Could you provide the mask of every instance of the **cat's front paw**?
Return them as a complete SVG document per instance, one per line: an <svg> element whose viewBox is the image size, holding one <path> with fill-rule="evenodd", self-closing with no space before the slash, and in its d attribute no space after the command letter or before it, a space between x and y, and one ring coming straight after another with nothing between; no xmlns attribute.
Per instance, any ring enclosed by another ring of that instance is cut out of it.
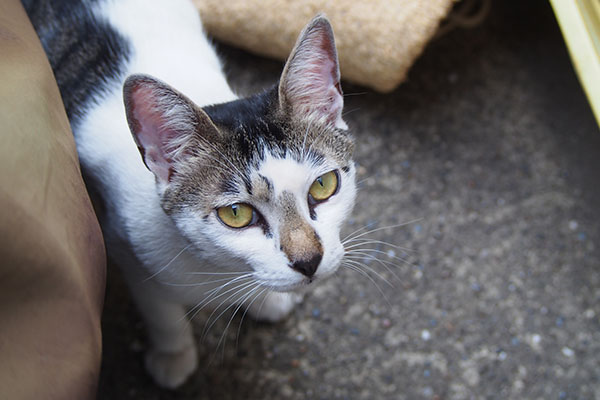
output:
<svg viewBox="0 0 600 400"><path fill-rule="evenodd" d="M261 321L272 322L279 322L289 315L295 305L301 303L303 299L303 295L294 293L284 293L270 292L263 301L255 301L248 310L249 314L254 318Z"/></svg>
<svg viewBox="0 0 600 400"><path fill-rule="evenodd" d="M175 353L166 352L162 352L155 350L149 350L146 354L145 362L146 368L157 384L162 387L170 389L175 389L185 382L187 378L191 375L196 368L198 362L196 349L193 345L187 347L180 351Z"/></svg>

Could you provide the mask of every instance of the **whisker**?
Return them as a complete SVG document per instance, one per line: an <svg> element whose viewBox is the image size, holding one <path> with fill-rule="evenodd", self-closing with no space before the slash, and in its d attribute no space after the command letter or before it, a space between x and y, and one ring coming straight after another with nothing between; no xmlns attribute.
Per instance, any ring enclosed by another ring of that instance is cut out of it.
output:
<svg viewBox="0 0 600 400"><path fill-rule="evenodd" d="M252 305L264 292L268 290L268 288L264 287L261 291L256 294L252 300L245 309L241 317L239 325L237 330L236 337L236 349L238 348L239 342L239 338L243 321L248 311Z"/></svg>
<svg viewBox="0 0 600 400"><path fill-rule="evenodd" d="M260 315L260 313L269 294L268 292L263 298L263 299L260 305L256 314L259 315ZM267 287L268 289L268 286Z"/></svg>
<svg viewBox="0 0 600 400"><path fill-rule="evenodd" d="M365 248L361 249L353 249L346 252L346 254L362 254L366 255L368 253L360 253L363 252L372 252L384 255L391 258L399 261L407 265L411 266L415 266L414 264L408 261L407 260L397 256L388 254L388 253L377 249L369 248ZM402 267L400 265L393 263L392 263L387 260L382 260L388 262L393 265L398 267Z"/></svg>
<svg viewBox="0 0 600 400"><path fill-rule="evenodd" d="M351 237L349 234L343 241L342 239L342 244L343 244L347 241L352 239L356 239L365 235L379 231L387 229L393 229L405 226L423 220L422 216L421 218L414 219L404 223L376 228L356 235Z"/></svg>
<svg viewBox="0 0 600 400"><path fill-rule="evenodd" d="M239 281L245 280L245 279L254 277L252 273L247 273L249 274L242 275L230 280L230 282L228 282L220 286L214 288L206 292L205 295L210 296L214 294L216 294L227 286Z"/></svg>
<svg viewBox="0 0 600 400"><path fill-rule="evenodd" d="M342 240L342 244L343 244L348 240L352 238L352 236L374 225L373 223L367 223L367 224L357 229L349 234L343 239Z"/></svg>
<svg viewBox="0 0 600 400"><path fill-rule="evenodd" d="M351 270L355 271L364 276L371 281L371 282L377 289L388 304L391 308L391 305L387 297L384 293L380 287L373 279L369 274L358 267L353 265L342 262L341 266L342 266Z"/></svg>
<svg viewBox="0 0 600 400"><path fill-rule="evenodd" d="M232 281L232 279L230 278L224 278L220 279L214 280L200 282L190 283L173 283L169 282L161 281L161 284L177 287L198 287L226 281ZM249 276L252 274L248 274Z"/></svg>
<svg viewBox="0 0 600 400"><path fill-rule="evenodd" d="M254 294L262 288L258 285L252 289L245 295L243 297L233 312L226 326L225 327L216 347L217 351L222 342L223 344L223 357L225 350L225 342L224 340L227 332L234 318L238 312L247 300L251 298Z"/></svg>
<svg viewBox="0 0 600 400"><path fill-rule="evenodd" d="M351 109L346 111L342 114L342 117L344 117L349 114L353 113L360 110L360 108L353 108L355 109Z"/></svg>
<svg viewBox="0 0 600 400"><path fill-rule="evenodd" d="M353 93L347 93L343 94L343 97L358 96L360 96L368 94L368 92L357 92Z"/></svg>
<svg viewBox="0 0 600 400"><path fill-rule="evenodd" d="M218 294L218 290L217 291L211 290L211 293L209 294L187 312L184 316L184 318L188 316L192 313L194 314L189 317L190 321L194 319L197 314L207 305L211 302L227 294L241 286L246 284L249 282L237 282L240 284L235 286L220 294ZM251 275L250 277L240 277L216 288L217 289L221 290L226 286L235 282L235 280L239 279L241 280L252 279Z"/></svg>
<svg viewBox="0 0 600 400"><path fill-rule="evenodd" d="M239 275L248 273L248 271L238 272L199 272L193 271L195 272L188 272L185 274L196 275Z"/></svg>
<svg viewBox="0 0 600 400"><path fill-rule="evenodd" d="M374 239L370 239L354 239L343 242L344 246L344 249L351 249L356 247L365 245L370 244L379 244L394 248L403 251L412 252L416 252L416 250L399 246L388 242ZM349 243L356 243L349 246L345 245Z"/></svg>
<svg viewBox="0 0 600 400"><path fill-rule="evenodd" d="M368 176L356 182L356 186L359 186L364 182L372 178L372 176Z"/></svg>
<svg viewBox="0 0 600 400"><path fill-rule="evenodd" d="M222 334L218 344L216 345L218 349L221 340L227 331L231 322L235 316L235 315L248 299L257 291L261 289L261 287L256 281L255 283L256 285L248 292L241 296L239 300L237 300L238 304L229 321L225 327L225 329ZM220 318L220 314L213 323ZM208 327L207 331L211 329Z"/></svg>
<svg viewBox="0 0 600 400"><path fill-rule="evenodd" d="M254 282L253 281L253 285L249 285L242 288L234 293L226 299L221 302L218 307L216 307L207 320L203 329L201 341L204 342L210 330L223 315L229 310L235 307L235 310L231 318L233 318L249 294L247 291L249 289L252 293L257 287L258 283ZM228 304L217 316L213 318L216 313L221 307L225 303L229 301L231 301L231 304ZM222 337L221 337L217 345L216 352L221 344ZM231 321L231 319L224 330L223 335L228 328ZM235 299L236 296L240 294L239 298ZM238 302L242 302L239 305Z"/></svg>
<svg viewBox="0 0 600 400"><path fill-rule="evenodd" d="M366 256L369 260L373 260L377 262L381 265L390 273L400 282L402 281L398 276L388 265L391 265L395 267L399 267L399 265L386 260L382 260L374 256L367 253L358 253L355 255L350 255L345 257L348 259L357 261L364 260Z"/></svg>
<svg viewBox="0 0 600 400"><path fill-rule="evenodd" d="M395 288L393 284L387 279L372 268L362 262L355 260L350 259L346 259L345 262L349 263L357 267L362 267L366 270L362 270L365 272L369 272L375 275L376 276L392 288Z"/></svg>
<svg viewBox="0 0 600 400"><path fill-rule="evenodd" d="M306 151L306 142L308 135L310 129L312 124L312 121L309 121L303 140L302 149L301 159L303 162L305 161L307 152Z"/></svg>
<svg viewBox="0 0 600 400"><path fill-rule="evenodd" d="M145 279L144 278L144 282L145 282L155 277L162 272L167 268L184 252L193 245L191 243L186 246L176 255L165 265L162 267L156 272Z"/></svg>
<svg viewBox="0 0 600 400"><path fill-rule="evenodd" d="M212 327L219 319L225 312L236 305L236 300L226 307L213 321L208 328L206 326L210 320L212 316L218 309L223 303L223 302L215 309L207 321L204 328L201 340L203 342L208 334L208 333ZM232 320L242 304L248 294L244 294L240 297L244 299L240 305L235 309L218 342L214 352L208 364L211 365L219 350L219 348L224 337ZM225 343L223 342L222 360L224 357L225 347ZM253 288L251 291L255 290L257 288ZM241 291L239 291L234 294L237 294Z"/></svg>
<svg viewBox="0 0 600 400"><path fill-rule="evenodd" d="M210 322L212 318L224 304L232 299L241 293L244 295L243 292L253 286L259 284L255 281L253 281L248 283L240 285L234 289L238 289L229 296L223 300L221 302L213 311L209 316L205 324L202 334L202 341L204 340L207 334L210 329L223 314L230 308L235 305L235 301L232 301L232 304L227 306L211 323ZM206 328L209 323L211 324Z"/></svg>

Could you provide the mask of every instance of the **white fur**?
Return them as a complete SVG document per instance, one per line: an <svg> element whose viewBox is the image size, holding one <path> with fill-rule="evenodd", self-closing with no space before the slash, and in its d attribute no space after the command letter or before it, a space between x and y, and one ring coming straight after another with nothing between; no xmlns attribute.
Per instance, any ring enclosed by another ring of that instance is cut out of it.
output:
<svg viewBox="0 0 600 400"><path fill-rule="evenodd" d="M267 238L259 227L240 230L229 229L217 220L216 213L212 213L206 223L192 211L175 215L175 223L161 208L155 176L145 167L127 125L122 96L122 85L115 85L101 102L94 106L74 128L78 150L83 166L98 184L106 203L106 214L102 222L109 252L121 265L132 290L133 296L148 326L152 349L147 353L146 366L157 382L164 387L175 387L182 383L196 367L195 349L191 331L186 328L186 307L201 303L209 290L224 282L198 286L200 282L222 279L224 275L204 275L205 273L244 272L252 273L254 279L246 284L246 291L228 299L226 294L214 300L213 306L224 300L231 302L247 300L247 305L254 297L243 298L242 293L267 295L259 284L281 291L308 286L304 276L288 267L288 261L277 243L278 237ZM152 75L175 87L200 106L232 100L236 98L226 82L214 50L204 35L196 9L188 0L108 0L97 5L95 13L109 21L112 26L132 43L133 54L120 83L130 74L141 73ZM304 216L322 239L325 252L314 279L318 281L332 274L339 265L343 252L339 239L340 224L350 211L354 200L354 167L346 174L342 173L342 185L339 193L318 207L318 221L310 221L306 199L308 188L319 175L341 166L324 166L319 171L310 165L287 159L268 157L259 171L274 182L276 194L286 190L293 192ZM267 296L261 309L255 306L263 301L262 297L251 306L249 311L259 318L277 320L284 317L295 303L276 293ZM277 233L277 214L264 205L261 211ZM221 291L244 285L245 280L241 279Z"/></svg>

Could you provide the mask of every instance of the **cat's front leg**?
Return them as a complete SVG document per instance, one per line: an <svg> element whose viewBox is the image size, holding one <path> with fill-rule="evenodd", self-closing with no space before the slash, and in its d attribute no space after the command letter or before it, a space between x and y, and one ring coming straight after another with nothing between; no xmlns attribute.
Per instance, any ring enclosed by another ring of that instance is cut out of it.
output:
<svg viewBox="0 0 600 400"><path fill-rule="evenodd" d="M260 299L254 301L248 309L248 313L255 319L268 322L279 322L289 315L295 306L297 304L301 303L303 299L303 295L295 293L290 293L268 292L262 300Z"/></svg>
<svg viewBox="0 0 600 400"><path fill-rule="evenodd" d="M152 281L146 284L132 285L132 293L146 324L150 345L145 357L145 367L159 386L173 389L183 384L196 368L198 363L196 347L191 326L186 318L185 309L182 305L166 301L152 286Z"/></svg>

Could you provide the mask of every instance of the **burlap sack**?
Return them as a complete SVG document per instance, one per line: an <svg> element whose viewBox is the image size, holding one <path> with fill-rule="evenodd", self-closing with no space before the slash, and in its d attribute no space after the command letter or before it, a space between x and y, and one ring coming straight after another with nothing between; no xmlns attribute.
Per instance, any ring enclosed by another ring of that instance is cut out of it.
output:
<svg viewBox="0 0 600 400"><path fill-rule="evenodd" d="M371 87L382 92L389 92L405 79L408 69L423 50L426 44L434 34L440 21L446 16L455 0L372 0L366 1L340 0L193 0L201 13L204 25L209 34L224 42L259 54L284 60L288 55L304 25L319 12L325 12L333 25L339 55L342 78L355 83Z"/></svg>

